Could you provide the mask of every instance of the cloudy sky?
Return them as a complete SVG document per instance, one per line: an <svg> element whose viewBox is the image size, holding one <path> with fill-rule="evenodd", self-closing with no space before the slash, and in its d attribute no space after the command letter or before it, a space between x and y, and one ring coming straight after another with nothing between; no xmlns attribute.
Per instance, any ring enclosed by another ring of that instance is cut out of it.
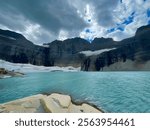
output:
<svg viewBox="0 0 150 130"><path fill-rule="evenodd" d="M0 0L0 29L7 29L15 31L23 34L26 38L30 40L36 44L40 44L50 42L56 39L63 40L67 38L77 37L81 37L86 39L90 41L94 39L94 37L111 37L115 40L120 40L129 37L133 36L137 28L144 25L150 24L150 0Z"/></svg>

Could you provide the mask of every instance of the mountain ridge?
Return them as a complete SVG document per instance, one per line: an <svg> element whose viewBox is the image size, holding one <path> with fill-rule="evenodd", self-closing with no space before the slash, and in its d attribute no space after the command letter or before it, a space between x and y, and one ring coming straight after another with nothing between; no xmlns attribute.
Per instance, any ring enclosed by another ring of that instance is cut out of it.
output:
<svg viewBox="0 0 150 130"><path fill-rule="evenodd" d="M56 40L50 43L46 43L41 46L36 45L30 41L28 40L22 35L13 31L5 30L0 29L0 59L15 63L29 63L34 65L55 66L66 66L81 67L81 70L86 71L99 71L104 69L102 68L108 67L117 62L125 62L129 60L137 64L143 64L148 61L150 60L150 25L146 25L148 26L143 26L137 29L135 36L125 39L121 41L115 41L111 38L96 38L90 43L84 39L78 37L64 40L65 41ZM112 50L111 50L95 55L93 55L87 56L79 52L88 51L96 51L104 49L110 49L112 48L117 48ZM137 68L137 70L142 70L142 68ZM122 70L121 67L120 70Z"/></svg>

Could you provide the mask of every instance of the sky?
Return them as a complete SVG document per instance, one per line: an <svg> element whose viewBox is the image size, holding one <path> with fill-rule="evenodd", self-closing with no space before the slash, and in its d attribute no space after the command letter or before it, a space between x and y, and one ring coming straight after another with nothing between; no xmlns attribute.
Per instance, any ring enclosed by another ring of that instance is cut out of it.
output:
<svg viewBox="0 0 150 130"><path fill-rule="evenodd" d="M150 24L150 0L0 0L0 28L14 31L22 34L28 39L36 44L40 44L47 43L51 42L55 40L64 40L68 38L79 37L83 38L91 42L95 37L106 37L104 38L110 37L117 41L130 37L134 36L137 29L142 26Z"/></svg>

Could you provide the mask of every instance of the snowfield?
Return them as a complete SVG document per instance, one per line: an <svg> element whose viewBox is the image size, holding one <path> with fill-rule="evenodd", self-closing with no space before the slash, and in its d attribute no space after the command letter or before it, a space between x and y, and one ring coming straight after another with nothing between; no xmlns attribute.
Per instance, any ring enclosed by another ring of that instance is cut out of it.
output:
<svg viewBox="0 0 150 130"><path fill-rule="evenodd" d="M71 66L65 67L60 67L56 66L52 67L38 66L29 64L13 63L8 62L3 60L0 60L0 68L4 68L10 71L20 72L24 73L33 72L51 72L56 71L71 72L75 72L80 71L80 66L79 68L75 68Z"/></svg>
<svg viewBox="0 0 150 130"><path fill-rule="evenodd" d="M7 36L1 35L0 36L6 38L13 40L17 40L15 38Z"/></svg>
<svg viewBox="0 0 150 130"><path fill-rule="evenodd" d="M104 52L108 52L108 51L116 49L117 48L112 48L110 49L104 49L93 51L87 50L89 51L82 51L78 53L83 54L86 56L89 56L98 55Z"/></svg>

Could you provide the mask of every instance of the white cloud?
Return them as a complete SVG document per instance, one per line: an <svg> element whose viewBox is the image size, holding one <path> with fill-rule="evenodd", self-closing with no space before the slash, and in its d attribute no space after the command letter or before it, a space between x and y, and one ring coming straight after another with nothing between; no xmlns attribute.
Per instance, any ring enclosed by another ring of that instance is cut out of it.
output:
<svg viewBox="0 0 150 130"><path fill-rule="evenodd" d="M58 40L66 40L68 37L68 32L64 30L60 30L58 37Z"/></svg>
<svg viewBox="0 0 150 130"><path fill-rule="evenodd" d="M50 42L56 39L63 40L68 38L77 37L79 36L86 39L90 40L96 37L111 37L116 40L120 40L128 37L133 36L137 28L141 26L146 25L150 19L150 18L147 18L146 13L147 9L150 8L150 0L146 0L146 3L142 0L122 0L124 3L118 2L121 0L112 0L114 1L106 0L101 0L100 2L96 0L74 0L76 1L68 0L63 1L57 0L53 1L49 0L40 1L36 0L29 1L25 0L19 1L21 0L9 1L5 0L0 0L0 28L5 29L9 29L14 31L19 32L32 41L37 44L43 43ZM121 24L130 17L133 12L133 20L129 25ZM108 29L115 28L115 32L108 33ZM119 27L123 28L123 31L116 29ZM32 5L34 2L34 8Z"/></svg>
<svg viewBox="0 0 150 130"><path fill-rule="evenodd" d="M147 16L146 12L149 7L150 1L148 0L147 1L147 2L142 1L144 0L134 0L136 1L130 0L124 0L122 4L119 4L115 10L114 11L114 19L117 21L115 22L121 25L118 25L124 28L124 31L117 30L111 33L106 34L107 37L112 37L116 40L119 41L117 40L122 40L122 39L134 36L137 29L138 28L144 25L147 25L148 23L149 18ZM122 24L124 20L125 21L133 12L135 13L134 16L133 20L130 24L126 25L124 23L124 25ZM113 28L117 28L117 24L115 27L111 27Z"/></svg>

